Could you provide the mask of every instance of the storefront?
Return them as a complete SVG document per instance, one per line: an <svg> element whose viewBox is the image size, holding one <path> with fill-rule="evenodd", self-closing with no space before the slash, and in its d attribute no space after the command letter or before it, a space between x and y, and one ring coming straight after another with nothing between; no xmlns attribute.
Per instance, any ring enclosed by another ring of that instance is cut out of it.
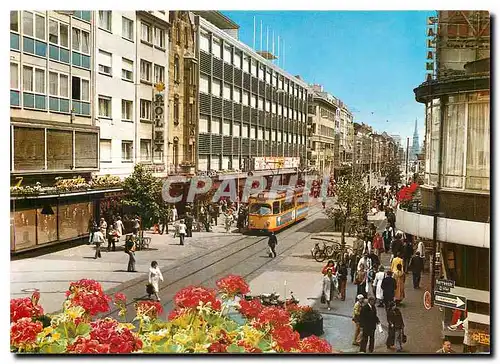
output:
<svg viewBox="0 0 500 364"><path fill-rule="evenodd" d="M88 237L90 220L99 218L99 201L108 191L101 190L52 195L26 196L12 196L10 204L11 210L11 254L39 248L45 246L70 241L75 241ZM115 189L111 191L120 191L120 189Z"/></svg>

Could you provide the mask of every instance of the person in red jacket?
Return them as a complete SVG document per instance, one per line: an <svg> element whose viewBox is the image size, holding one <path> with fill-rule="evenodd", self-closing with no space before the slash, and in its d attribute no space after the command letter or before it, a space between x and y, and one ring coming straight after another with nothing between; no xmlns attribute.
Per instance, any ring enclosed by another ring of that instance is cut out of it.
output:
<svg viewBox="0 0 500 364"><path fill-rule="evenodd" d="M376 232L373 239L373 244L374 252L378 257L383 250L384 252L384 246L383 239L379 232Z"/></svg>
<svg viewBox="0 0 500 364"><path fill-rule="evenodd" d="M336 272L335 265L333 260L329 260L327 264L322 270L322 274L325 275L326 275L328 269L331 269L333 275L337 273Z"/></svg>

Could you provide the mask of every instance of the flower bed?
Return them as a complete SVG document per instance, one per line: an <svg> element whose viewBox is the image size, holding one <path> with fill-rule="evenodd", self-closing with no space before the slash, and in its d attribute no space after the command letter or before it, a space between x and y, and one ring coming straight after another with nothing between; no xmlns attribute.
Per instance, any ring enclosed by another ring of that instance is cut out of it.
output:
<svg viewBox="0 0 500 364"><path fill-rule="evenodd" d="M184 288L174 296L175 309L168 314L168 319L162 319L163 309L160 303L153 301L139 301L135 303L136 318L130 323L118 321L112 318L95 319L96 314L108 312L111 303L120 309L119 316L125 318L128 299L121 293L116 293L113 300L103 292L101 285L96 281L84 279L71 283L61 314L43 316L43 308L38 305L39 295L37 291L31 298L11 299L11 324L10 335L11 351L18 353L62 353L85 354L173 353L333 353L330 343L313 335L303 339L293 326L298 319L312 310L306 306L287 305L287 309L273 306L263 306L259 300L246 301L240 297L249 292L248 284L239 276L231 275L217 281L218 290L192 286Z"/></svg>

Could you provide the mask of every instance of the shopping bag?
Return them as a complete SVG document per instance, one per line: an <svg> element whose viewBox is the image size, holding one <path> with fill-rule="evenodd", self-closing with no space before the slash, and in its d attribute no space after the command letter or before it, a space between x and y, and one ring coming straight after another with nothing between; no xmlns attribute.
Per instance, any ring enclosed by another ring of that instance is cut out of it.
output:
<svg viewBox="0 0 500 364"><path fill-rule="evenodd" d="M384 332L381 324L377 324L377 327L380 334L382 334Z"/></svg>
<svg viewBox="0 0 500 364"><path fill-rule="evenodd" d="M320 301L323 305L324 304L326 303L326 297L324 293L322 293Z"/></svg>

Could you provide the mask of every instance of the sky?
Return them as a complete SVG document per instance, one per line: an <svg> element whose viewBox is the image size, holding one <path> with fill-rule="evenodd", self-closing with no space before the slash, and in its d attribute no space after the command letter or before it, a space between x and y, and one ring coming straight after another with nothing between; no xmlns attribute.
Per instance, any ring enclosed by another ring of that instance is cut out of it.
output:
<svg viewBox="0 0 500 364"><path fill-rule="evenodd" d="M272 50L272 30L275 34L275 55L277 51L277 35L281 36L280 54L282 55L282 40L285 39L285 59L280 61L280 66L293 75L299 75L308 83L322 84L326 91L341 99L353 112L355 122L363 122L371 126L377 131L401 135L403 143L409 136L411 146L415 122L417 118L420 144L424 137L424 106L415 101L413 90L425 80L426 47L426 21L428 16L435 16L435 11L224 11L222 12L240 26L239 35L241 42L253 47L254 16L257 24L256 39L256 49L260 50L260 23L263 23L263 44L261 48L266 49L266 27L269 27L269 50Z"/></svg>

